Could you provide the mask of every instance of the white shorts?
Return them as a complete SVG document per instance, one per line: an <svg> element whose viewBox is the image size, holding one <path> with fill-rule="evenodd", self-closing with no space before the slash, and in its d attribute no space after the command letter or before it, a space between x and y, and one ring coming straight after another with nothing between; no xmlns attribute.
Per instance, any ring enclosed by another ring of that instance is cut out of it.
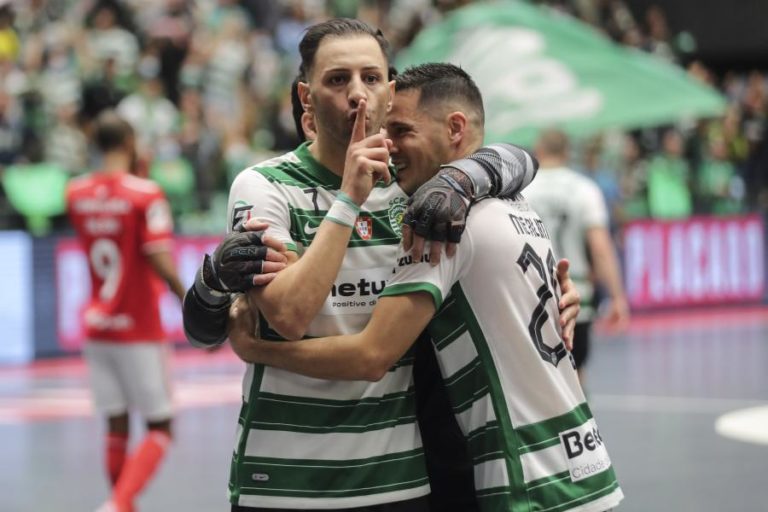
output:
<svg viewBox="0 0 768 512"><path fill-rule="evenodd" d="M165 343L154 342L138 343L102 342L90 341L85 344L83 352L88 365L94 404L97 411L109 417L126 413L131 409L137 409L146 420L152 422L168 420L172 417L171 384L169 372L170 356L170 347Z"/></svg>

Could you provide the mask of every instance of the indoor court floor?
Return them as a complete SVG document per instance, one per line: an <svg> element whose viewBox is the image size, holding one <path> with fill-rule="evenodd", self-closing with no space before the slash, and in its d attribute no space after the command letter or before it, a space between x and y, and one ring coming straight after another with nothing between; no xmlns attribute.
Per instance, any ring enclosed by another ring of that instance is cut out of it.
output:
<svg viewBox="0 0 768 512"><path fill-rule="evenodd" d="M649 315L633 319L630 329L622 335L597 334L588 371L586 392L626 497L619 510L623 512L673 511L678 512L768 512L768 309L751 307ZM101 459L103 424L92 416L83 364L76 357L0 368L0 512L91 512L106 498L107 486ZM175 354L173 376L177 410L174 445L156 477L137 504L140 512L227 512L226 487L240 396L240 382L243 366L226 347L212 354L181 348ZM137 435L142 425L133 424Z"/></svg>

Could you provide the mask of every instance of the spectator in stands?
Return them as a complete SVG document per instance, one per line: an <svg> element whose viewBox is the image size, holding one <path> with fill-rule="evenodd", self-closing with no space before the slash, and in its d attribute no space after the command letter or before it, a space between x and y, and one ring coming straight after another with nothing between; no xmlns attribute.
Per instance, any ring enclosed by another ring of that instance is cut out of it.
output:
<svg viewBox="0 0 768 512"><path fill-rule="evenodd" d="M152 18L147 20L145 28L148 37L153 41L153 45L157 47L161 66L160 74L167 97L176 105L179 100L179 81L181 68L189 50L196 23L193 10L193 3L186 0L166 0Z"/></svg>
<svg viewBox="0 0 768 512"><path fill-rule="evenodd" d="M118 85L116 81L116 64L114 58L107 58L101 62L101 67L95 76L88 79L84 82L80 114L81 120L84 123L86 131L91 121L95 119L103 110L116 108L125 95L125 93Z"/></svg>
<svg viewBox="0 0 768 512"><path fill-rule="evenodd" d="M151 160L159 151L172 156L177 156L179 151L177 139L179 118L178 108L164 95L163 85L160 79L160 62L156 55L149 50L142 57L139 63L138 72L140 79L139 87L137 91L125 97L117 106L117 110L133 127L136 132L139 151L141 157Z"/></svg>
<svg viewBox="0 0 768 512"><path fill-rule="evenodd" d="M0 165L6 166L15 163L20 157L22 153L22 146L24 138L24 123L21 105L17 98L0 89Z"/></svg>
<svg viewBox="0 0 768 512"><path fill-rule="evenodd" d="M710 140L706 148L705 157L698 172L697 187L705 213L720 215L736 214L742 212L741 204L744 194L744 188L743 183L737 174L734 166L727 158L727 147L722 137L715 137Z"/></svg>
<svg viewBox="0 0 768 512"><path fill-rule="evenodd" d="M86 170L88 149L86 137L77 124L77 105L73 103L57 106L54 124L50 128L45 141L45 157L48 162L54 162L73 175L80 174Z"/></svg>
<svg viewBox="0 0 768 512"><path fill-rule="evenodd" d="M140 54L140 47L139 40L135 34L119 24L119 21L129 26L128 16L124 9L114 2L101 0L96 4L87 21L91 21L89 27L86 31L82 47L81 57L86 72L97 69L102 61L109 58L115 59L118 83L125 84L132 80Z"/></svg>
<svg viewBox="0 0 768 512"><path fill-rule="evenodd" d="M620 225L631 220L648 216L647 185L647 163L643 157L638 143L634 136L627 134L624 138L622 151L619 183L622 205L622 216L619 221Z"/></svg>
<svg viewBox="0 0 768 512"><path fill-rule="evenodd" d="M41 51L36 87L41 95L48 118L55 118L59 107L65 105L78 104L82 96L82 78L71 28L62 23L58 23L48 28L43 35Z"/></svg>
<svg viewBox="0 0 768 512"><path fill-rule="evenodd" d="M230 122L236 118L242 116L249 103L246 98L245 79L248 68L251 62L250 47L248 43L248 28L246 20L233 14L227 14L221 22L221 29L211 42L207 61L206 78L203 84L203 99L206 106L206 110L210 110L214 116L218 116Z"/></svg>
<svg viewBox="0 0 768 512"><path fill-rule="evenodd" d="M613 236L618 235L617 224L617 218L621 215L619 211L621 207L620 203L621 199L618 181L615 171L604 164L603 151L603 144L602 137L594 137L587 141L583 148L583 152L581 160L582 163L580 171L592 179L598 186L603 196L608 212L610 231Z"/></svg>
<svg viewBox="0 0 768 512"><path fill-rule="evenodd" d="M13 26L14 16L13 8L10 3L6 3L0 7L0 59L13 61L17 59L20 51L20 44L18 36Z"/></svg>
<svg viewBox="0 0 768 512"><path fill-rule="evenodd" d="M212 197L217 189L224 187L223 166L221 151L221 137L211 126L207 121L200 92L197 88L187 87L182 90L180 100L180 144L182 157L188 161L194 170L195 178L195 187L198 205L205 210L209 208Z"/></svg>
<svg viewBox="0 0 768 512"><path fill-rule="evenodd" d="M689 217L692 213L691 179L689 164L683 157L683 137L676 129L667 129L662 136L662 153L654 157L648 165L648 204L651 217L659 219L677 219Z"/></svg>

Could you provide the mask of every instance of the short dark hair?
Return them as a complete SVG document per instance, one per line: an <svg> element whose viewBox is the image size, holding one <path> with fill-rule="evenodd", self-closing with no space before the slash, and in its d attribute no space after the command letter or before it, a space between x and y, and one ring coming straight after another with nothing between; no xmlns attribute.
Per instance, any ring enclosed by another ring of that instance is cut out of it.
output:
<svg viewBox="0 0 768 512"><path fill-rule="evenodd" d="M304 82L304 78L300 72L294 79L291 85L290 95L291 97L292 117L295 124L296 131L299 142L303 143L306 139L306 135L304 133L302 123L302 117L304 113L304 108L301 102L298 90L298 86L299 82Z"/></svg>
<svg viewBox="0 0 768 512"><path fill-rule="evenodd" d="M99 150L103 152L113 151L122 148L134 135L134 130L130 124L113 110L105 110L99 114L95 121L94 132L94 140Z"/></svg>
<svg viewBox="0 0 768 512"><path fill-rule="evenodd" d="M471 77L459 67L449 63L427 63L409 68L395 77L395 91L399 92L412 89L420 91L419 107L426 106L434 102L441 102L447 100L456 100L464 103L478 114L479 120L482 126L484 122L484 110L482 96L477 86Z"/></svg>
<svg viewBox="0 0 768 512"><path fill-rule="evenodd" d="M561 158L567 158L569 150L569 139L567 134L561 129L553 127L548 127L541 131L538 137L536 147L538 152L545 156L549 156Z"/></svg>
<svg viewBox="0 0 768 512"><path fill-rule="evenodd" d="M355 35L368 35L374 38L377 42L389 64L389 44L381 31L360 20L348 18L334 18L329 20L310 26L299 44L299 50L301 57L300 74L307 78L314 63L315 55L323 38L330 36L337 37Z"/></svg>

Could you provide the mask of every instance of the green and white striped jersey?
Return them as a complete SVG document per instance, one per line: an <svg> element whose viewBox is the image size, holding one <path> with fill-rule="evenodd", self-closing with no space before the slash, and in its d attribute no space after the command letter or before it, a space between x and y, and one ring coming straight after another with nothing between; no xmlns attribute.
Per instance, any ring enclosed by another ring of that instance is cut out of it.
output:
<svg viewBox="0 0 768 512"><path fill-rule="evenodd" d="M524 200L488 199L474 206L468 218L467 228L453 258L442 258L439 266L431 267L424 257L415 263L409 253L399 253L396 270L381 297L421 291L432 294L438 310L428 327L456 417L468 442L475 469L475 485L481 509L486 512L581 511L604 511L616 505L623 497L608 455L577 378L572 359L562 343L557 321L559 292L554 274L555 261L545 226Z"/></svg>
<svg viewBox="0 0 768 512"><path fill-rule="evenodd" d="M318 380L262 365L248 365L243 384L243 400L229 486L230 502L245 506L291 509L325 509L350 508L412 499L429 493L420 435L416 424L411 358L408 353L379 383ZM291 152L240 172L232 186L229 201L230 227L253 216L269 222L269 233L301 255L312 242L319 225L334 200L342 180L318 163L304 145ZM370 314L391 273L400 237L400 222L407 198L395 183L376 187L362 206L343 264L324 306L308 328L308 336L315 337L359 332L367 324ZM262 320L261 337L267 339L281 339Z"/></svg>

